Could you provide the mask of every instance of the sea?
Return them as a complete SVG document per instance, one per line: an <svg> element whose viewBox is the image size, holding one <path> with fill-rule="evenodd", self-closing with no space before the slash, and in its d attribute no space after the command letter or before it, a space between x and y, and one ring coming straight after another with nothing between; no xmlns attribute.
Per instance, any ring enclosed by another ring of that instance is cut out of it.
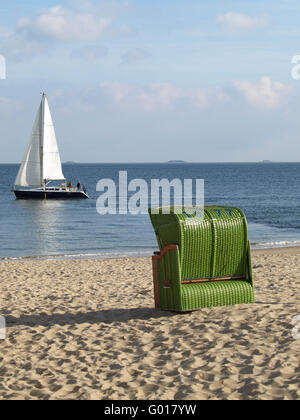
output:
<svg viewBox="0 0 300 420"><path fill-rule="evenodd" d="M30 201L16 200L12 190L19 166L15 164L0 164L0 259L47 258L45 259L76 258L103 258L148 256L157 250L156 238L148 215L116 214L101 215L97 212L96 203L101 193L96 190L97 182L102 179L111 179L118 183L119 171L127 171L129 181L135 179L145 179L149 184L151 179L204 179L205 187L205 205L213 204L239 207L244 210L249 224L249 238L254 248L263 248L300 246L300 163L274 163L270 162L252 163L192 163L174 162L170 163L141 163L123 164L119 163L79 164L73 163L62 165L66 179L76 185L78 180L85 184L90 200L50 201L52 200Z"/></svg>

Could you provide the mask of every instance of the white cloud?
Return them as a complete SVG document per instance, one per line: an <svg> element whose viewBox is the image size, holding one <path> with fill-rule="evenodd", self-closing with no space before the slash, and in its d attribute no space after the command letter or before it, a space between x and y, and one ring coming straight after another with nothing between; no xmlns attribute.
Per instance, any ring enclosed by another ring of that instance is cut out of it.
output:
<svg viewBox="0 0 300 420"><path fill-rule="evenodd" d="M210 89L202 88L192 88L180 87L170 83L154 83L147 86L140 86L131 84L119 83L102 83L100 87L107 96L118 106L136 106L146 111L154 111L160 108L169 108L181 104L188 105L198 109L203 109L207 108L214 103L222 103L230 101L230 97L226 94L224 90L218 87Z"/></svg>
<svg viewBox="0 0 300 420"><path fill-rule="evenodd" d="M94 15L90 13L85 13L76 11L59 6L55 6L42 12L33 20L26 18L20 19L17 24L17 33L21 33L30 38L34 38L41 37L48 40L68 42L79 41L95 41L99 39L110 23L109 19L103 16Z"/></svg>
<svg viewBox="0 0 300 420"><path fill-rule="evenodd" d="M137 107L142 110L151 112L160 109L170 109L176 107L183 109L190 107L201 110L215 107L221 105L226 105L230 102L235 104L239 100L244 100L253 107L260 109L271 109L278 108L284 104L288 95L292 91L290 87L279 82L273 81L267 77L262 77L257 83L246 80L236 80L231 82L231 89L227 87L202 88L196 87L183 87L177 86L171 83L153 83L146 86L114 82L101 83L102 93L116 105L128 108L133 107Z"/></svg>
<svg viewBox="0 0 300 420"><path fill-rule="evenodd" d="M46 53L50 50L58 46L63 46L75 44L79 44L78 50L73 53L86 59L93 60L103 55L103 47L99 46L96 52L96 48L92 51L92 47L82 47L83 43L92 43L96 45L99 41L105 38L112 39L116 37L123 37L126 32L127 34L129 29L115 21L115 16L111 9L102 2L95 4L88 1L83 4L74 2L70 2L68 7L57 5L53 7L39 11L32 18L24 17L20 18L13 29L8 29L0 26L0 51L12 61L19 62Z"/></svg>
<svg viewBox="0 0 300 420"><path fill-rule="evenodd" d="M270 78L266 77L262 77L258 83L254 83L247 80L238 80L233 82L233 85L238 92L244 96L244 97L252 106L270 109L276 108L282 105L285 101L286 97L291 91L290 87L279 82L273 82Z"/></svg>
<svg viewBox="0 0 300 420"><path fill-rule="evenodd" d="M148 58L151 56L150 55L146 50L139 48L134 48L136 49L131 49L126 52L122 57L122 64L131 64L137 61L143 60Z"/></svg>
<svg viewBox="0 0 300 420"><path fill-rule="evenodd" d="M219 15L216 19L216 22L227 32L234 33L239 32L250 31L259 28L264 28L267 24L267 19L264 17L252 17L246 14L236 13L230 12L223 15Z"/></svg>

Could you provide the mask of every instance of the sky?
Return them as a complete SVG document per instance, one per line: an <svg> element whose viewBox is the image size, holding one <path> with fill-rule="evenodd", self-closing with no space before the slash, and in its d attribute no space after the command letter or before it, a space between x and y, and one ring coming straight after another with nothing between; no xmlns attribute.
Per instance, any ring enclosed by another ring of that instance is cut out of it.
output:
<svg viewBox="0 0 300 420"><path fill-rule="evenodd" d="M214 0L56 0L11 0L0 4L0 163L13 163L22 161L43 90L47 93L63 161L90 162L160 162L179 159L191 162L246 162L266 160L283 161L300 161L300 80L297 65L300 52L299 0Z"/></svg>

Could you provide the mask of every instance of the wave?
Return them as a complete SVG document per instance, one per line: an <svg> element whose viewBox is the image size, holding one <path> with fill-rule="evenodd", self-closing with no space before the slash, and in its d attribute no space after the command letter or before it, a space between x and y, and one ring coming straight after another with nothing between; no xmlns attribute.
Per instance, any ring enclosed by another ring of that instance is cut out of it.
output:
<svg viewBox="0 0 300 420"><path fill-rule="evenodd" d="M155 249L139 251L127 251L105 252L98 253L62 254L52 255L30 256L8 257L0 257L0 261L16 261L39 260L58 260L81 259L99 259L130 258L134 258L147 257L152 256Z"/></svg>
<svg viewBox="0 0 300 420"><path fill-rule="evenodd" d="M252 245L254 249L268 248L272 248L291 247L300 246L300 241L273 241L271 242L263 242L259 243L255 242L251 242L251 246Z"/></svg>

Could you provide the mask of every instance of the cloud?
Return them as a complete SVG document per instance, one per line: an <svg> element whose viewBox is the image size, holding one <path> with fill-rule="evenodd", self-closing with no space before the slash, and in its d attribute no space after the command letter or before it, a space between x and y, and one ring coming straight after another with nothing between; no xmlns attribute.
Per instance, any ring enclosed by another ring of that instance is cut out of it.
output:
<svg viewBox="0 0 300 420"><path fill-rule="evenodd" d="M131 49L126 52L122 57L122 64L131 64L137 61L143 60L148 58L151 56L146 50L139 48L134 48L136 49Z"/></svg>
<svg viewBox="0 0 300 420"><path fill-rule="evenodd" d="M71 57L73 58L80 59L87 61L93 62L104 57L108 54L108 50L106 47L102 46L91 45L87 45L82 47L81 47L72 51L71 53Z"/></svg>
<svg viewBox="0 0 300 420"><path fill-rule="evenodd" d="M40 38L52 41L72 42L77 41L97 41L110 24L110 20L103 16L99 16L88 13L79 12L75 10L68 9L61 6L55 6L42 12L33 20L26 18L20 19L17 24L17 33L25 35L26 37L35 39Z"/></svg>
<svg viewBox="0 0 300 420"><path fill-rule="evenodd" d="M291 93L291 88L279 82L273 81L267 77L262 77L257 83L246 80L238 80L232 81L230 85L223 87L218 86L210 88L188 87L177 86L171 83L154 83L144 86L114 82L101 83L102 94L117 106L126 107L135 107L148 112L156 111L158 109L185 109L191 107L195 109L201 110L223 105L227 106L230 103L237 103L244 100L253 107L260 109L273 109L278 108L284 104L288 95Z"/></svg>
<svg viewBox="0 0 300 420"><path fill-rule="evenodd" d="M267 26L267 19L264 17L252 17L246 14L236 13L230 12L223 15L219 15L216 19L216 23L218 23L226 32L233 33L237 33L249 31Z"/></svg>
<svg viewBox="0 0 300 420"><path fill-rule="evenodd" d="M122 25L115 21L116 5L112 8L101 2L97 4L86 0L83 4L73 1L67 6L57 5L53 7L41 10L32 17L23 17L19 19L13 29L8 29L4 27L0 27L0 51L12 61L18 62L44 54L57 47L69 46L76 43L80 45L78 49L74 51L74 55L81 56L86 59L94 60L104 55L104 50L101 46L93 48L89 46L85 47L81 45L91 43L95 44L104 38L111 39L118 37L122 37L129 33L129 28Z"/></svg>
<svg viewBox="0 0 300 420"><path fill-rule="evenodd" d="M203 109L207 108L214 103L222 103L230 101L230 97L226 94L224 90L218 87L209 89L203 88L192 88L180 87L170 83L154 83L147 86L140 86L132 84L118 83L107 82L100 85L103 92L113 103L119 106L133 106L138 107L145 111L154 111L158 109L166 109L174 107L178 105L186 105L198 109Z"/></svg>
<svg viewBox="0 0 300 420"><path fill-rule="evenodd" d="M262 77L257 84L246 80L238 80L233 82L234 88L253 106L263 108L272 109L280 107L284 102L287 96L291 91L290 87L279 82L273 82L270 78L266 77Z"/></svg>

